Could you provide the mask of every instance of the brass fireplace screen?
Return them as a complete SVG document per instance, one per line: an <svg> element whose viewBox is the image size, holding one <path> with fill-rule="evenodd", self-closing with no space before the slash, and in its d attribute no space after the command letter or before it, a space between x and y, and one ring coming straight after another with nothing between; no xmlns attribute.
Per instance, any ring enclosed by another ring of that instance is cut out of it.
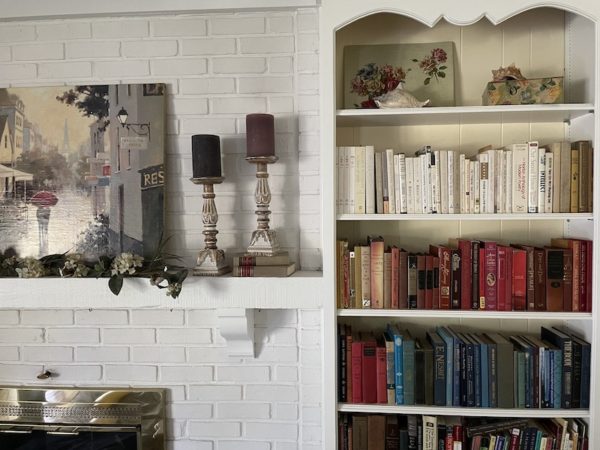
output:
<svg viewBox="0 0 600 450"><path fill-rule="evenodd" d="M0 449L57 449L61 448L95 450L113 449L134 450L165 450L165 389L116 389L34 388L0 387Z"/></svg>

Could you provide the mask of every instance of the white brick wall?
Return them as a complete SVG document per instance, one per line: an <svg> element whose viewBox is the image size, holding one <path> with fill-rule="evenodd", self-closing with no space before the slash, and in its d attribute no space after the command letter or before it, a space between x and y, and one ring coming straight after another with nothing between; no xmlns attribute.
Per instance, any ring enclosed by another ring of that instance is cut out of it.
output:
<svg viewBox="0 0 600 450"><path fill-rule="evenodd" d="M219 213L219 245L229 251L240 251L246 246L255 223L253 192L255 184L254 169L245 162L245 113L264 111L276 115L278 165L271 166L272 226L278 230L283 246L293 253L304 269L320 269L318 70L317 10L113 19L80 19L0 23L0 86L54 85L68 83L167 82L167 235L173 235L171 251L184 256L189 265L203 244L200 214L201 190L191 182L191 134L214 133L221 135L225 183L216 188ZM216 313L211 310L83 310L0 311L0 384L40 384L35 375L48 368L60 376L43 384L162 386L168 388L169 450L306 450L320 448L321 414L320 311L267 310L256 313L256 358L228 358L216 326Z"/></svg>
<svg viewBox="0 0 600 450"><path fill-rule="evenodd" d="M226 356L224 341L218 333L216 315L214 310L176 310L169 311L115 310L0 311L0 384L25 385L117 385L160 386L168 388L169 449L185 450L200 442L214 450L226 448L301 449L317 448L321 441L320 310L268 310L255 312L256 358L230 358ZM58 377L41 383L35 376L46 369L59 373Z"/></svg>

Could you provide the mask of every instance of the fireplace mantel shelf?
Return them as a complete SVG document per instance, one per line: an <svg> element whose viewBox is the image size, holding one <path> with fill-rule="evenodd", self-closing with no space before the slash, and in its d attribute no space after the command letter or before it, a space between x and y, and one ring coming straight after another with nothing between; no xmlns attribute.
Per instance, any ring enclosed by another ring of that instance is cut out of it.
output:
<svg viewBox="0 0 600 450"><path fill-rule="evenodd" d="M0 309L58 308L124 308L155 308L214 309L218 308L281 309L320 308L323 303L322 292L323 280L321 272L300 271L287 278L237 278L226 275L219 277L199 277L189 276L184 283L182 292L177 300L166 296L166 292L150 285L147 279L125 279L123 289L118 297L110 292L107 279L67 279L55 278L21 279L4 278L0 280Z"/></svg>

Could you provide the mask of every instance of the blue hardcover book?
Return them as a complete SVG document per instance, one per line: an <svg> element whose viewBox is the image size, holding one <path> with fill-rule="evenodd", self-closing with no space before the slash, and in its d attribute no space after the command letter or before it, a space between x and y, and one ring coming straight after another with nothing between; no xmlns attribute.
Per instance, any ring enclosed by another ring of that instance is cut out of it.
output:
<svg viewBox="0 0 600 450"><path fill-rule="evenodd" d="M473 344L474 353L474 383L475 405L477 407L483 407L482 392L482 375L483 369L481 344L477 338L474 334L468 334L467 336Z"/></svg>
<svg viewBox="0 0 600 450"><path fill-rule="evenodd" d="M580 408L589 409L590 385L590 376L591 354L591 344L575 335L571 334L573 341L581 345L581 378L580 401Z"/></svg>
<svg viewBox="0 0 600 450"><path fill-rule="evenodd" d="M455 365L454 338L445 327L438 327L436 331L445 343L446 353L445 351L446 365L446 406L454 406L454 397L455 375L454 369ZM459 379L456 383L457 386L456 390L458 391ZM461 393L457 392L458 396Z"/></svg>
<svg viewBox="0 0 600 450"><path fill-rule="evenodd" d="M552 370L551 389L553 401L553 408L559 409L563 406L562 391L563 357L561 349L554 348L551 353L552 363Z"/></svg>
<svg viewBox="0 0 600 450"><path fill-rule="evenodd" d="M536 407L545 408L550 408L550 395L548 387L549 383L549 355L548 346L549 344L534 336L526 336L526 340L533 345L536 353L537 377L538 377L536 386L538 397Z"/></svg>
<svg viewBox="0 0 600 450"><path fill-rule="evenodd" d="M556 329L552 328L541 327L541 335L542 339L549 341L561 350L562 363L562 382L560 386L561 388L561 407L567 409L572 408L572 388L573 360L572 341L571 337Z"/></svg>
<svg viewBox="0 0 600 450"><path fill-rule="evenodd" d="M480 368L479 373L480 373L479 384L479 394L481 398L481 407L485 408L490 407L489 398L489 372L488 343L479 335L471 335L473 339L477 342L479 349L479 363Z"/></svg>
<svg viewBox="0 0 600 450"><path fill-rule="evenodd" d="M432 331L427 333L427 338L433 349L433 359L434 369L433 384L434 406L447 406L446 401L446 346L444 341L436 331Z"/></svg>
<svg viewBox="0 0 600 450"><path fill-rule="evenodd" d="M454 355L453 368L454 372L453 379L454 384L453 389L453 402L454 406L467 406L467 373L466 348L465 344L455 331L451 327L446 327L448 331L454 339Z"/></svg>
<svg viewBox="0 0 600 450"><path fill-rule="evenodd" d="M404 405L404 395L403 388L404 384L403 379L403 338L402 334L396 326L389 324L387 328L388 333L392 338L394 342L394 360L395 382L395 400L397 405Z"/></svg>
<svg viewBox="0 0 600 450"><path fill-rule="evenodd" d="M466 365L465 369L466 381L465 385L466 387L466 406L473 407L477 406L475 398L475 356L474 358L475 350L474 343L470 340L468 335L464 333L457 333L463 344L465 351L464 350Z"/></svg>
<svg viewBox="0 0 600 450"><path fill-rule="evenodd" d="M403 330L403 361L404 405L415 405L415 373L416 369L415 362L415 342L408 330Z"/></svg>

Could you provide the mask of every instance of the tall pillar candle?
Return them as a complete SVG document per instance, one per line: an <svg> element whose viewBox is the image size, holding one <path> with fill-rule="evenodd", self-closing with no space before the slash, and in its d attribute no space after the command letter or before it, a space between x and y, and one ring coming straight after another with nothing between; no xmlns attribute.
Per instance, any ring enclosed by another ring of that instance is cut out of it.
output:
<svg viewBox="0 0 600 450"><path fill-rule="evenodd" d="M221 167L220 138L215 135L201 135L192 135L192 152L193 178L214 177L222 177Z"/></svg>
<svg viewBox="0 0 600 450"><path fill-rule="evenodd" d="M255 113L246 116L247 157L257 157L274 156L275 152L274 125L274 119L273 115L267 114Z"/></svg>

